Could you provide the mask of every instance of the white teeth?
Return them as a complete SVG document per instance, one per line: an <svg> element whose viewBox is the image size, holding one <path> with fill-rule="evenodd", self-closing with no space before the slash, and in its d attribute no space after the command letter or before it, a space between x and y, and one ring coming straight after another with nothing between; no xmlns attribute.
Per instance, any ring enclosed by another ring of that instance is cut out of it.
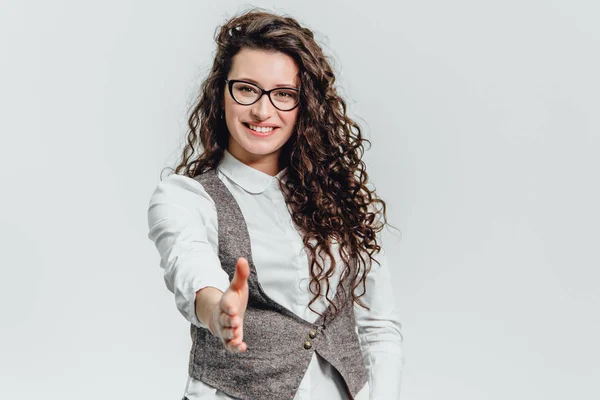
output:
<svg viewBox="0 0 600 400"><path fill-rule="evenodd" d="M271 127L260 127L252 125L249 124L250 129L262 133L266 133L271 131L275 128Z"/></svg>

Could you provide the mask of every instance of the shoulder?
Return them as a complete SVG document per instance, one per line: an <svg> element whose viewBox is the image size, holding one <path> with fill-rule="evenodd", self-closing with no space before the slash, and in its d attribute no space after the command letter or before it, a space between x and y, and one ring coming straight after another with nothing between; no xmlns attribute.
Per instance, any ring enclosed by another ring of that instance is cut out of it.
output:
<svg viewBox="0 0 600 400"><path fill-rule="evenodd" d="M213 200L200 182L196 179L187 176L175 174L171 174L159 182L151 195L149 203L149 207L156 204L168 204L184 208L193 213L198 212L205 212L216 208Z"/></svg>
<svg viewBox="0 0 600 400"><path fill-rule="evenodd" d="M158 183L151 196L151 201L159 202L175 200L185 197L206 197L210 200L210 197L199 180L182 175L175 174L171 174Z"/></svg>

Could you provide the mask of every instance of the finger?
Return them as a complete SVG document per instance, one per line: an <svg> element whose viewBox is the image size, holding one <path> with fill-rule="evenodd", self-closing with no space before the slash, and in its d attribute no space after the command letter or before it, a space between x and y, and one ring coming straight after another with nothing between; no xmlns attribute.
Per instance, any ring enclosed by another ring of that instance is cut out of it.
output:
<svg viewBox="0 0 600 400"><path fill-rule="evenodd" d="M219 318L219 324L220 324L222 328L234 328L238 327L239 323L239 318L236 316L231 316L225 313L221 313L220 317Z"/></svg>
<svg viewBox="0 0 600 400"><path fill-rule="evenodd" d="M229 339L225 340L225 344L231 348L239 346L243 341L241 337L239 335L237 336L236 337L234 332L234 337L231 339Z"/></svg>
<svg viewBox="0 0 600 400"><path fill-rule="evenodd" d="M238 326L240 327L234 328L232 329L233 335L232 339L230 340L230 344L231 344L235 346L239 346L243 341L243 326Z"/></svg>
<svg viewBox="0 0 600 400"><path fill-rule="evenodd" d="M236 353L245 352L247 349L247 344L244 342L238 345L234 345L230 342L225 346L228 351L232 353Z"/></svg>
<svg viewBox="0 0 600 400"><path fill-rule="evenodd" d="M232 290L239 291L245 288L245 285L247 285L248 278L250 273L249 266L247 259L243 257L239 257L237 261L234 276L231 282L230 287Z"/></svg>
<svg viewBox="0 0 600 400"><path fill-rule="evenodd" d="M228 335L228 340L225 341L228 346L232 346L236 347L243 343L243 327L242 326L235 328L231 328L228 333L229 337Z"/></svg>
<svg viewBox="0 0 600 400"><path fill-rule="evenodd" d="M247 348L247 344L244 342L243 342L239 345L234 347L234 351L237 353L241 352L245 352Z"/></svg>
<svg viewBox="0 0 600 400"><path fill-rule="evenodd" d="M234 304L230 297L223 299L220 304L221 312L231 316L234 316L238 314L239 310L238 304Z"/></svg>
<svg viewBox="0 0 600 400"><path fill-rule="evenodd" d="M228 343L235 339L237 339L236 336L235 330L232 328L223 328L221 334L222 338Z"/></svg>

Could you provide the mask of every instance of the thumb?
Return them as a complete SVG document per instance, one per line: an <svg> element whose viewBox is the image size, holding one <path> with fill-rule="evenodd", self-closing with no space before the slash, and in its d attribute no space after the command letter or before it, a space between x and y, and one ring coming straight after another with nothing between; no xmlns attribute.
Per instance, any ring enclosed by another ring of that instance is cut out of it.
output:
<svg viewBox="0 0 600 400"><path fill-rule="evenodd" d="M236 269L232 280L230 286L231 289L237 291L241 291L247 283L248 278L250 273L248 261L244 257L239 257L236 264Z"/></svg>

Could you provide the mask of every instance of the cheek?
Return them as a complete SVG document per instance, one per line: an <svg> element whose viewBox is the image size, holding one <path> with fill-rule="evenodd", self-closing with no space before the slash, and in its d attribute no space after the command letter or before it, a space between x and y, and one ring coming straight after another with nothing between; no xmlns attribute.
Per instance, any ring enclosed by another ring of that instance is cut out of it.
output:
<svg viewBox="0 0 600 400"><path fill-rule="evenodd" d="M240 111L239 109L239 105L229 98L226 98L225 103L225 112L232 116L238 115Z"/></svg>
<svg viewBox="0 0 600 400"><path fill-rule="evenodd" d="M285 124L289 126L290 128L294 126L297 118L298 113L296 109L294 112L291 112L286 114L282 116L282 120L286 123Z"/></svg>
<svg viewBox="0 0 600 400"><path fill-rule="evenodd" d="M228 127L229 131L235 130L237 126L237 122L241 119L245 119L247 117L243 114L248 110L242 106L241 106L236 103L232 104L226 100L225 109L225 117Z"/></svg>

